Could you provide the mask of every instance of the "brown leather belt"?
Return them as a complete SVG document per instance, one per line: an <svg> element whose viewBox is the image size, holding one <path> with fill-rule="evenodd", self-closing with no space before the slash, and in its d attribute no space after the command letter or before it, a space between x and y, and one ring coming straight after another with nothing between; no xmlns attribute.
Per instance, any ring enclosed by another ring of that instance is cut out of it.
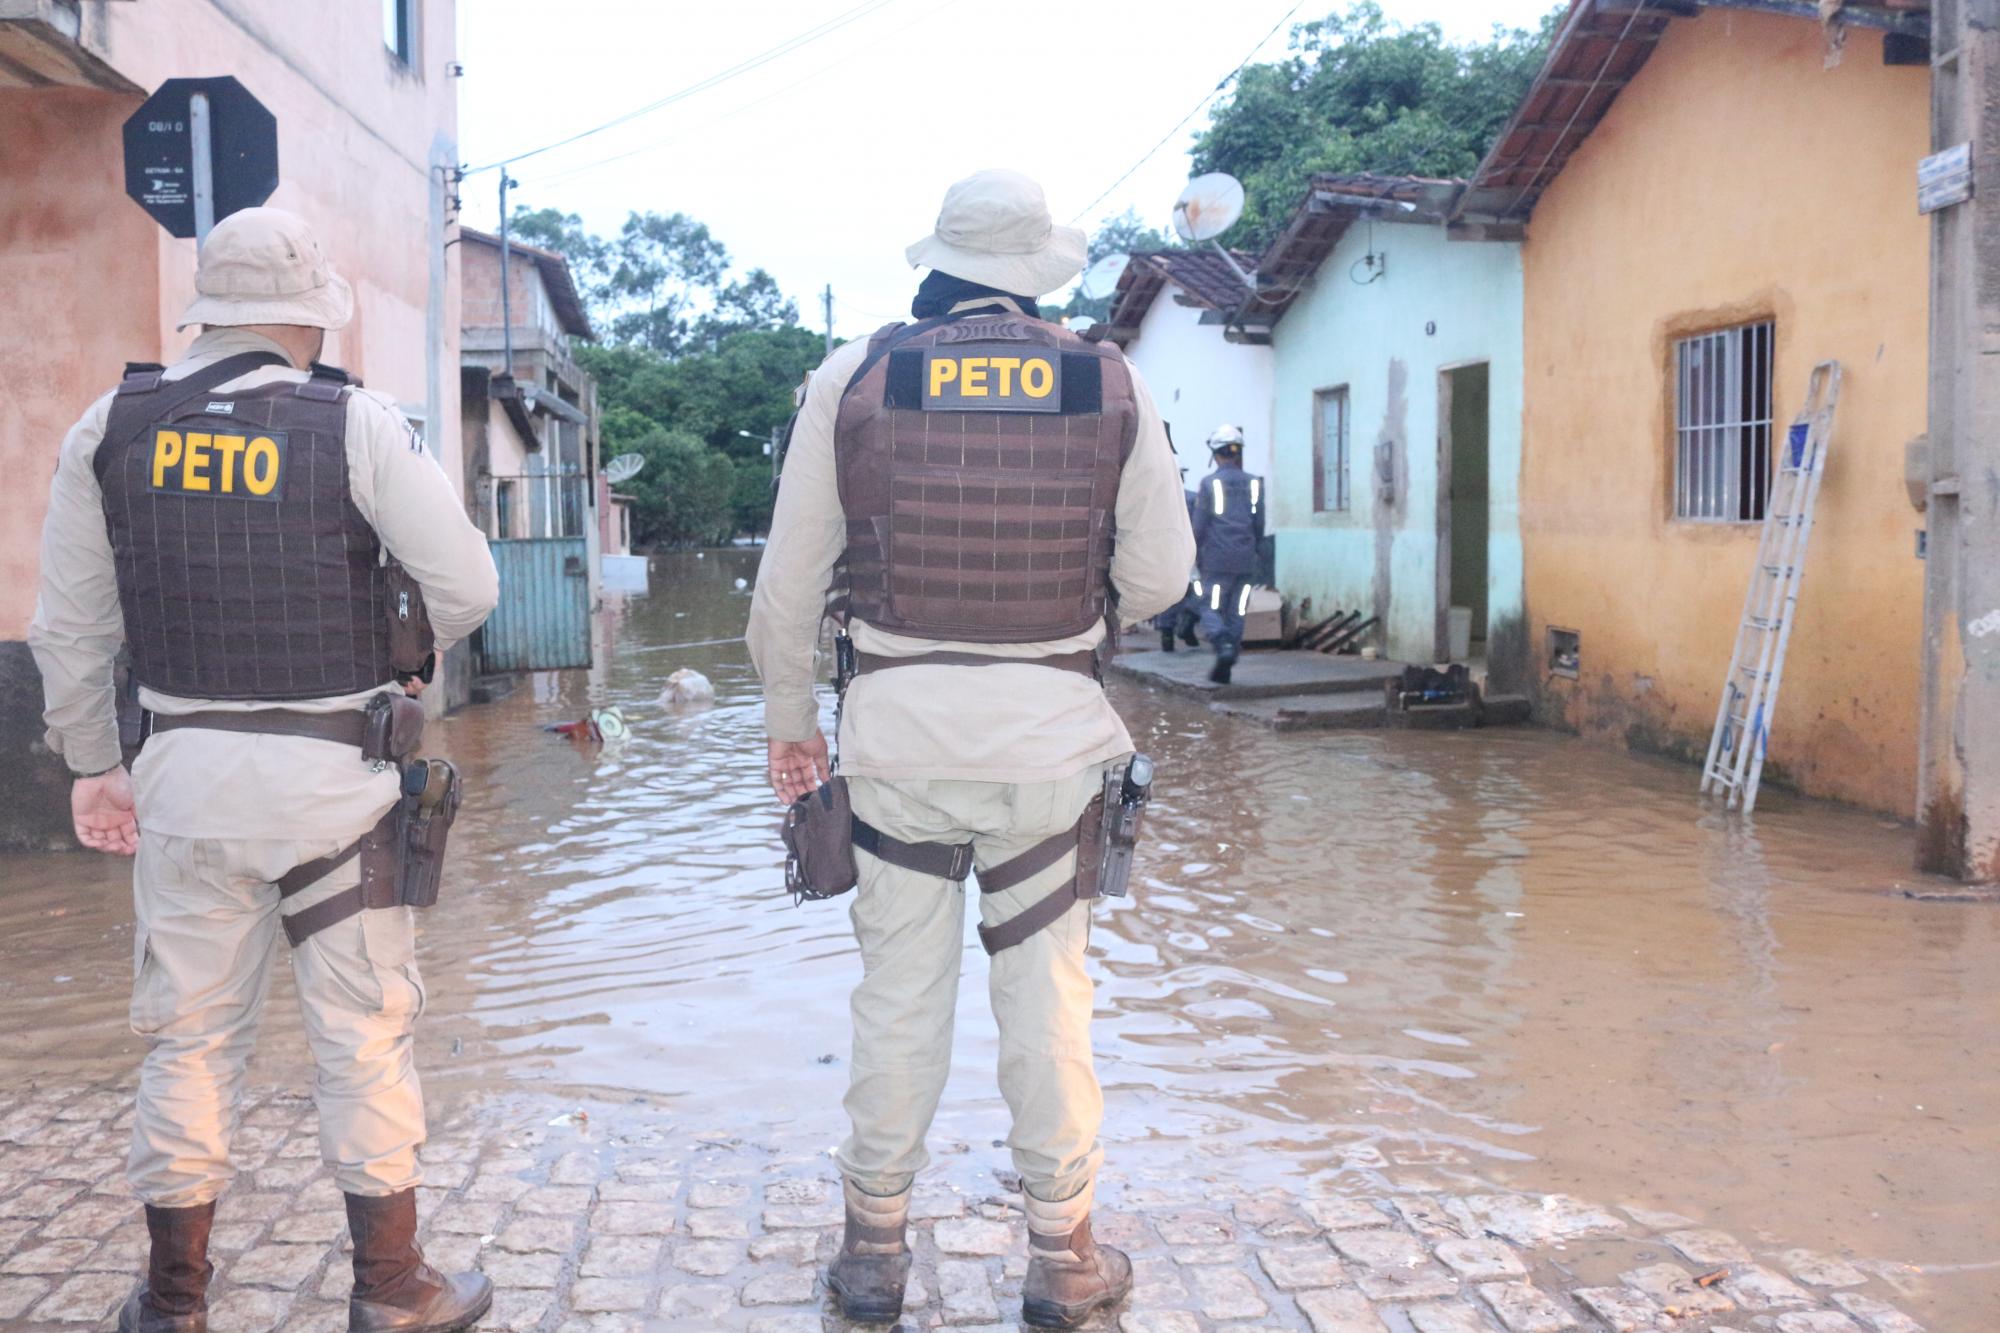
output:
<svg viewBox="0 0 2000 1333"><path fill-rule="evenodd" d="M931 665L976 666L1030 665L1067 671L1098 678L1098 655L1090 649L1036 657L1013 657L967 652L943 651L896 657L857 652L856 676L899 667Z"/></svg>
<svg viewBox="0 0 2000 1333"><path fill-rule="evenodd" d="M289 709L260 709L242 712L213 710L177 715L146 713L144 735L184 729L202 729L237 733L293 736L324 740L361 748L365 744L366 714L357 710L320 713Z"/></svg>

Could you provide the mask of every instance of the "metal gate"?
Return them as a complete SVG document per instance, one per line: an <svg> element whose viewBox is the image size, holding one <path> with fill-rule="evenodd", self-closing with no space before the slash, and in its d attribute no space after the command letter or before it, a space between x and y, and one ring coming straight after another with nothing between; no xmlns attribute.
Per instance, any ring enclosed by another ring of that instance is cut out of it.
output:
<svg viewBox="0 0 2000 1333"><path fill-rule="evenodd" d="M499 576L499 602L482 630L482 656L487 671L518 671L588 667L592 664L587 539L577 536L498 540L489 543Z"/></svg>

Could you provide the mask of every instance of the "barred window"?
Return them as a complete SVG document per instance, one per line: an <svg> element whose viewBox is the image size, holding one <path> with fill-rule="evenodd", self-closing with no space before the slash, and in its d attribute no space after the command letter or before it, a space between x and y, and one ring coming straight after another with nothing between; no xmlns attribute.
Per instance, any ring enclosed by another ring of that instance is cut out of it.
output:
<svg viewBox="0 0 2000 1333"><path fill-rule="evenodd" d="M1676 387L1675 517L1707 522L1758 522L1764 518L1771 478L1773 323L1762 321L1696 335L1676 342Z"/></svg>
<svg viewBox="0 0 2000 1333"><path fill-rule="evenodd" d="M1314 394L1314 508L1316 512L1347 511L1350 507L1349 476L1349 393L1347 385L1318 391Z"/></svg>

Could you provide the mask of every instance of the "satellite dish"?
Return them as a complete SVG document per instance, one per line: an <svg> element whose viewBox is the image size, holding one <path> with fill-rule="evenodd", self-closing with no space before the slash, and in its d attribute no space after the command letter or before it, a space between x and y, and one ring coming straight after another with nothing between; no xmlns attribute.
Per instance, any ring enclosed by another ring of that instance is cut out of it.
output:
<svg viewBox="0 0 2000 1333"><path fill-rule="evenodd" d="M1066 318L1064 322L1066 328L1075 333L1082 334L1099 322L1087 315L1077 315Z"/></svg>
<svg viewBox="0 0 2000 1333"><path fill-rule="evenodd" d="M1114 253L1103 256L1090 266L1083 275L1080 286L1081 293L1085 298L1094 300L1110 296L1115 290L1119 279L1130 263L1130 255L1123 253Z"/></svg>
<svg viewBox="0 0 2000 1333"><path fill-rule="evenodd" d="M1173 206L1173 221L1176 232L1184 241L1195 242L1212 240L1227 231L1241 217L1245 199L1243 187L1234 177L1226 173L1210 173L1195 178L1188 183Z"/></svg>
<svg viewBox="0 0 2000 1333"><path fill-rule="evenodd" d="M614 458L606 465L605 472L608 483L615 485L630 479L642 470L646 461L643 455L635 453L627 453Z"/></svg>

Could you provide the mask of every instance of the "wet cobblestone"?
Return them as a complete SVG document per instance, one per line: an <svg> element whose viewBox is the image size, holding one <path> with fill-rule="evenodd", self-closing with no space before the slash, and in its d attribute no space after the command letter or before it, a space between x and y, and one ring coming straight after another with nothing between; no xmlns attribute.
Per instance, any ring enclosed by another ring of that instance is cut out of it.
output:
<svg viewBox="0 0 2000 1333"><path fill-rule="evenodd" d="M1894 1303L1894 1266L1794 1249L1764 1249L1674 1214L1609 1210L1563 1196L1415 1193L1379 1198L1325 1197L1205 1181L1121 1181L1113 1169L1101 1185L1099 1235L1135 1257L1135 1296L1086 1327L1123 1333L1405 1333L1923 1333ZM615 1333L644 1329L765 1333L840 1333L820 1275L838 1244L839 1196L828 1167L713 1134L686 1133L657 1111L608 1106L579 1118L535 1097L500 1096L434 1126L420 1208L433 1261L484 1270L498 1291L484 1328L540 1333ZM128 1089L49 1088L8 1105L0 1122L0 1318L10 1330L66 1330L106 1325L138 1274L146 1233L122 1180ZM211 1325L217 1333L336 1333L349 1287L344 1215L318 1153L311 1102L291 1092L256 1093L240 1131L246 1171L218 1209ZM925 1181L912 1212L916 1263L902 1328L1015 1333L1026 1242L1018 1203L997 1175L985 1194Z"/></svg>

